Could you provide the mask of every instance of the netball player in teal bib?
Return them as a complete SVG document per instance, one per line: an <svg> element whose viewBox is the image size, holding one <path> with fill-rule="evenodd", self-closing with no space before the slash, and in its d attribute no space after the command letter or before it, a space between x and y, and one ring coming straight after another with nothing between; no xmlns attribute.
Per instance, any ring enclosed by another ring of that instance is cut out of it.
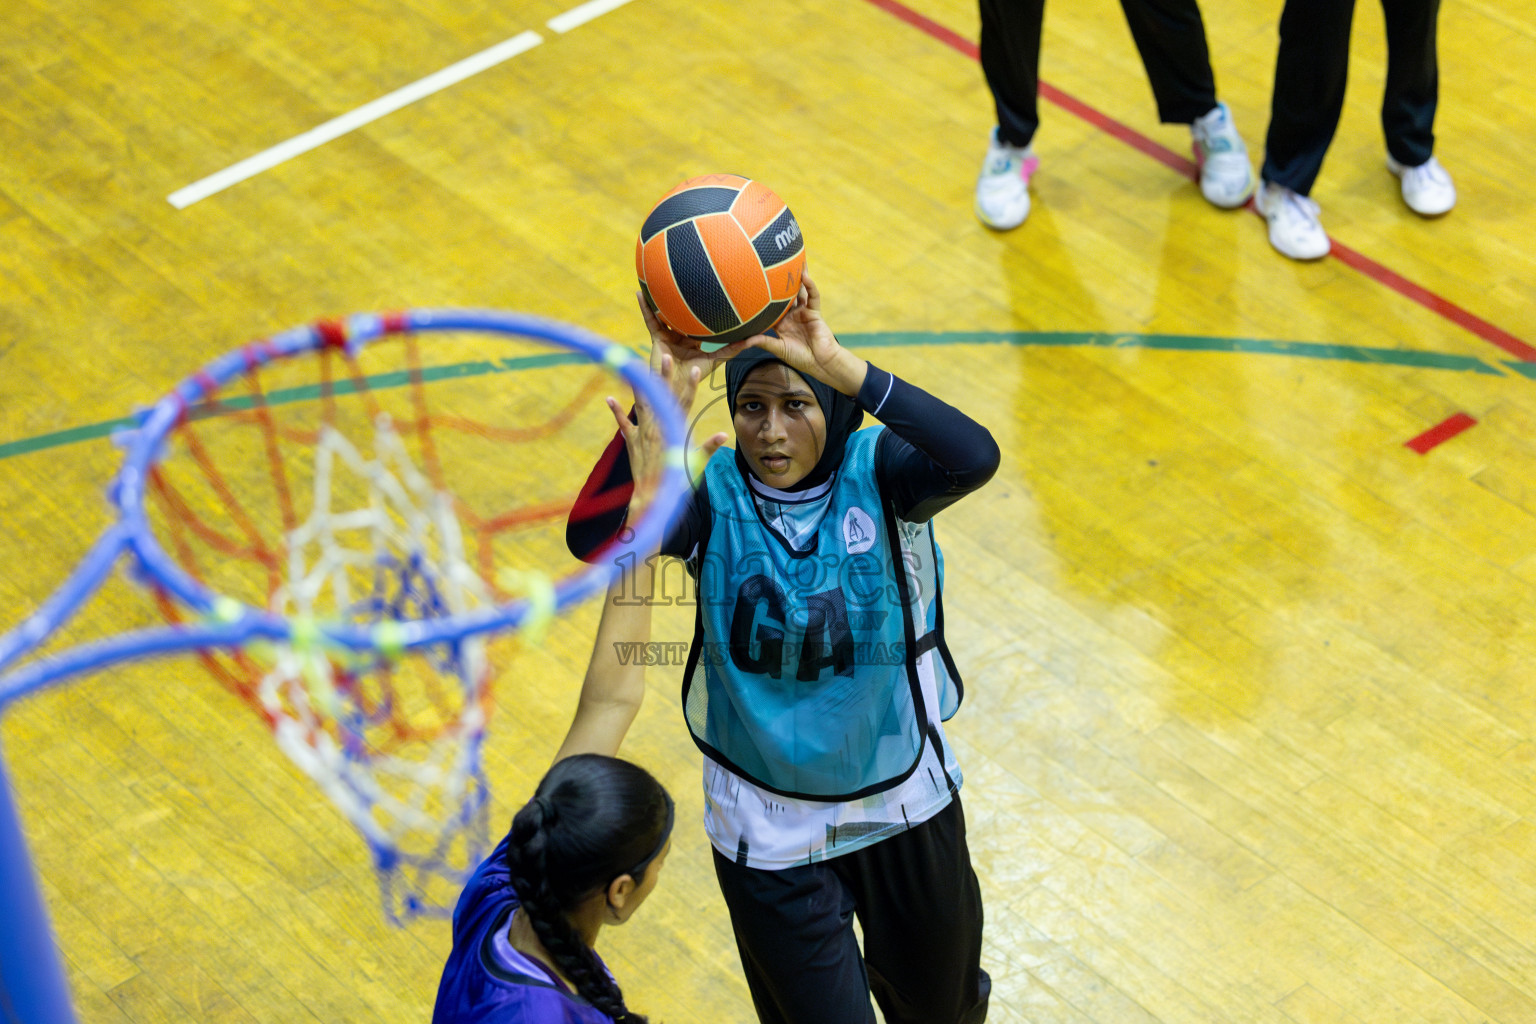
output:
<svg viewBox="0 0 1536 1024"><path fill-rule="evenodd" d="M821 317L819 292L807 277L800 299L773 335L728 352L724 378L737 446L712 457L689 504L661 551L686 559L699 587L695 633L682 685L688 730L704 755L707 832L757 1013L764 1024L856 1024L874 1021L871 991L889 1024L974 1024L985 1018L989 981L979 967L982 919L979 887L969 861L960 797L961 773L942 726L961 703L961 679L943 637L943 560L931 523L933 515L991 479L999 451L987 430L947 404L842 349ZM611 443L572 512L567 535L574 554L596 559L623 525L629 470L623 436ZM710 360L643 311L656 349L688 365ZM852 925L856 916L865 936L861 954ZM866 412L880 423L859 430Z"/></svg>

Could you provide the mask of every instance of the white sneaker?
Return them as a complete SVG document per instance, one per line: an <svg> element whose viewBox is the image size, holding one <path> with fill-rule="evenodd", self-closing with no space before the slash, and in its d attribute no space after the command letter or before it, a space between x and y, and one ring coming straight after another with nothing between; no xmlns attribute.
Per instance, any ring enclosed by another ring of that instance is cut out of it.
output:
<svg viewBox="0 0 1536 1024"><path fill-rule="evenodd" d="M1287 188L1270 182L1263 182L1255 196L1255 208L1268 221L1270 241L1273 247L1287 257L1298 260L1318 259L1328 255L1332 245L1319 220L1319 207L1314 201Z"/></svg>
<svg viewBox="0 0 1536 1024"><path fill-rule="evenodd" d="M1404 201L1415 212L1425 217L1442 215L1454 207L1457 197L1455 187L1449 174L1435 157L1431 156L1426 162L1414 167L1407 167L1388 155L1387 167L1401 179L1401 190Z"/></svg>
<svg viewBox="0 0 1536 1024"><path fill-rule="evenodd" d="M1004 230L1015 228L1024 222L1030 210L1029 181L1040 163L1030 147L1017 147L1001 143L994 128L975 192L975 212L979 219L990 228Z"/></svg>
<svg viewBox="0 0 1536 1024"><path fill-rule="evenodd" d="M1191 124L1192 145L1199 170L1201 192L1208 201L1221 208L1235 208L1243 205L1254 190L1254 178L1245 143L1237 131L1225 103L1219 103L1211 111Z"/></svg>

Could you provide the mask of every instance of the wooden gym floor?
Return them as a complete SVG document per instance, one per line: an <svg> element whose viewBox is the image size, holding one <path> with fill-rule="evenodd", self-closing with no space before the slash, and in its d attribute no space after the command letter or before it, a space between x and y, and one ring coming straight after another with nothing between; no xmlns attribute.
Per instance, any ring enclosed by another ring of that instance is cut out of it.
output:
<svg viewBox="0 0 1536 1024"><path fill-rule="evenodd" d="M546 26L569 1L315 0L311 3L10 0L0 17L0 595L13 623L57 586L108 520L101 496L118 452L90 427L126 416L204 361L253 337L324 315L411 305L509 307L566 319L635 344L631 241L648 204L683 176L723 169L768 181L796 210L832 324L851 345L981 418L1005 451L998 479L941 518L952 638L968 696L950 731L962 755L972 847L986 897L993 1022L1501 1022L1536 1022L1536 637L1526 620L1536 594L1536 213L1529 199L1536 130L1536 19L1519 0L1446 0L1440 19L1443 90L1436 148L1461 190L1454 213L1426 223L1400 203L1375 120L1385 62L1380 7L1359 3L1348 108L1314 194L1339 253L1308 266L1275 255L1255 215L1211 209L1182 170L1187 130L1160 125L1119 8L1110 0L1050 4L1041 73L1060 101L1044 103L1032 218L1014 233L990 234L970 214L971 191L993 115L977 64L963 51L978 29L971 0L794 0L770 6L637 0L562 33ZM425 1021L448 935L439 921L394 930L381 919L363 846L241 706L182 659L112 670L17 702L0 733L83 1021ZM604 931L603 946L633 1006L668 1024L752 1020L699 821L698 758L678 717L676 669L658 669L627 748L678 794L683 823L658 894L630 926ZM595 617L588 606L555 629L533 665L503 680L489 757L501 825L547 764L571 708ZM182 209L171 193L528 30L543 40L523 54ZM1260 160L1280 0L1208 2L1205 12L1221 93ZM150 620L146 601L119 582L84 611L81 635ZM667 614L657 638L684 639L687 618ZM600 440L605 413L595 405L582 428Z"/></svg>

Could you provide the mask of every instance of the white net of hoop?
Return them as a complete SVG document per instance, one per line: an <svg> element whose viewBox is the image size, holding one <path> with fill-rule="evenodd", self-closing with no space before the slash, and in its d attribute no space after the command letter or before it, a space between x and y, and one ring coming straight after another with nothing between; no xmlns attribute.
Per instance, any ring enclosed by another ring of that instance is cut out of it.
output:
<svg viewBox="0 0 1536 1024"><path fill-rule="evenodd" d="M313 627L295 643L270 646L271 667L261 678L257 693L282 751L321 787L365 837L383 867L418 873L446 868L459 834L477 825L485 795L478 754L487 714L485 695L489 672L485 638L473 635L445 650L428 652L435 687L394 686L397 674L426 668L325 648ZM297 623L315 624L323 617L365 626L462 614L490 604L490 590L467 559L452 496L435 489L415 465L386 415L376 423L373 455L367 456L329 425L321 428L313 480L314 496L309 517L289 535L287 581L274 593L271 610ZM436 717L435 727L413 738L402 729L401 722L421 723L423 716ZM353 487L332 487L341 473L352 478ZM406 708L392 706L403 699L420 705ZM407 878L407 891L422 887Z"/></svg>
<svg viewBox="0 0 1536 1024"><path fill-rule="evenodd" d="M463 332L394 338L354 355L334 349L253 369L203 406L190 409L148 475L146 504L152 530L176 565L222 599L214 617L260 608L291 622L293 640L198 650L199 661L223 686L259 714L285 753L365 837L379 872L386 911L396 918L451 909L462 881L488 850L488 797L482 762L494 695L513 658L543 659L528 649L531 615L519 630L400 650L398 639L411 626L526 599L538 610L552 605L553 581L583 568L564 547L565 518L594 455L612 433L612 420L599 397L620 387L609 368L545 345ZM362 654L325 639L339 627L368 630L377 649ZM548 713L553 694L520 692L515 704L519 718ZM186 605L157 588L159 609L175 623L190 619Z"/></svg>

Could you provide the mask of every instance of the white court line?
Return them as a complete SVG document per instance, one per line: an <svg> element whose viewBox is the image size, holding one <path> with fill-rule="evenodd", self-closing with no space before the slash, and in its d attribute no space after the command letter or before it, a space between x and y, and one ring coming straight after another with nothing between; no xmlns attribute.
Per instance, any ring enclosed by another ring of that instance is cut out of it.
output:
<svg viewBox="0 0 1536 1024"><path fill-rule="evenodd" d="M590 0L549 20L546 25L556 33L564 33L570 30L628 3L630 0Z"/></svg>
<svg viewBox="0 0 1536 1024"><path fill-rule="evenodd" d="M167 200L178 209L182 209L384 116L407 105L490 68L532 48L542 42L542 36L531 30L522 33L325 123L172 193Z"/></svg>

